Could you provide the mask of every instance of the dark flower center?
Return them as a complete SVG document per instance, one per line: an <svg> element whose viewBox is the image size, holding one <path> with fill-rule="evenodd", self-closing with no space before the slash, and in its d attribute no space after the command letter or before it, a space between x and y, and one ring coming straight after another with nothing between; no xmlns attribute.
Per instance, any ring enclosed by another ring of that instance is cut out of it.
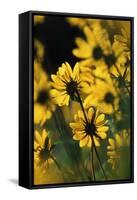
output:
<svg viewBox="0 0 137 200"><path fill-rule="evenodd" d="M49 96L48 91L44 90L41 90L39 93L37 101L42 105L46 103L49 99Z"/></svg>
<svg viewBox="0 0 137 200"><path fill-rule="evenodd" d="M101 57L102 59L103 53L102 49L98 46L94 48L93 51L93 56L95 60L99 60Z"/></svg>
<svg viewBox="0 0 137 200"><path fill-rule="evenodd" d="M92 70L96 70L96 66L94 65L92 65L91 68Z"/></svg>
<svg viewBox="0 0 137 200"><path fill-rule="evenodd" d="M105 95L104 100L105 102L109 104L113 104L115 96L114 98L114 95L110 92L109 92Z"/></svg>
<svg viewBox="0 0 137 200"><path fill-rule="evenodd" d="M68 83L67 82L66 88L67 92L71 97L73 99L77 90L78 86L78 83L72 80Z"/></svg>
<svg viewBox="0 0 137 200"><path fill-rule="evenodd" d="M45 148L41 150L39 156L41 160L45 161L49 159L50 155L50 153L48 149Z"/></svg>
<svg viewBox="0 0 137 200"><path fill-rule="evenodd" d="M125 86L125 81L123 77L121 76L119 76L118 79L118 87L120 88L124 88Z"/></svg>
<svg viewBox="0 0 137 200"><path fill-rule="evenodd" d="M110 55L106 55L104 56L105 62L109 68L114 64L115 64L116 60L116 58L114 54L108 54Z"/></svg>
<svg viewBox="0 0 137 200"><path fill-rule="evenodd" d="M88 135L92 135L91 136L96 134L96 128L94 124L92 123L87 123L85 127L85 131Z"/></svg>

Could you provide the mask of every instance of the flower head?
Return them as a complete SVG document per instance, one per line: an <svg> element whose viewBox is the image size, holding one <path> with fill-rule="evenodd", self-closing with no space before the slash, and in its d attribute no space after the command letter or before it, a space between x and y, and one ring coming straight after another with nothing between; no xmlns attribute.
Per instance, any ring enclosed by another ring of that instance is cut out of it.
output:
<svg viewBox="0 0 137 200"><path fill-rule="evenodd" d="M34 123L37 124L43 125L44 124L46 120L51 118L52 114L55 110L56 107L53 102L49 92L50 88L50 82L48 80L48 76L46 74L35 60L34 63Z"/></svg>
<svg viewBox="0 0 137 200"><path fill-rule="evenodd" d="M99 110L95 110L95 108L91 107L89 109L85 110L86 120L82 111L78 111L78 112L74 117L74 122L70 123L70 128L71 126L74 136L73 134L73 139L76 140L80 141L79 142L80 147L82 147L86 146L91 147L92 145L99 146L100 146L100 140L106 138L107 134L106 132L108 131L109 127L106 125L107 121L106 119L105 121L105 115L99 112Z"/></svg>
<svg viewBox="0 0 137 200"><path fill-rule="evenodd" d="M42 130L42 132L36 131L34 133L34 162L36 167L42 167L44 170L47 166L48 168L48 165L52 163L53 161L51 158L51 150L52 152L51 140L50 140L46 131L47 130Z"/></svg>
<svg viewBox="0 0 137 200"><path fill-rule="evenodd" d="M86 37L86 40L83 39L79 37L77 37L75 41L78 47L72 51L75 56L81 59L88 61L89 65L95 61L99 61L98 60L103 58L104 52L105 51L107 50L108 46L108 35L105 29L101 29L103 28L101 26L97 26L97 28L93 30L90 27L86 26L85 26L83 30Z"/></svg>
<svg viewBox="0 0 137 200"><path fill-rule="evenodd" d="M111 165L113 170L114 169L118 166L118 165L120 161L121 159L122 161L122 155L125 150L126 149L124 148L129 146L129 136L126 131L125 129L121 134L116 133L114 138L109 138L108 141L109 145L108 143L107 150L108 148L107 154L109 158L108 161Z"/></svg>
<svg viewBox="0 0 137 200"><path fill-rule="evenodd" d="M58 75L51 75L52 81L53 81L52 84L53 90L52 88L50 93L55 103L59 105L59 106L68 105L69 105L69 101L70 99L75 100L77 99L77 95L78 91L80 94L83 90L83 87L86 86L87 86L87 84L81 81L80 76L79 65L77 62L75 65L73 71L70 65L66 62L67 63L63 63L61 67L59 67L57 74Z"/></svg>
<svg viewBox="0 0 137 200"><path fill-rule="evenodd" d="M42 63L43 59L44 59L45 51L44 46L39 40L35 39L34 42L35 57L35 60L37 60L37 62Z"/></svg>
<svg viewBox="0 0 137 200"><path fill-rule="evenodd" d="M111 74L112 79L116 81L115 82L117 86L117 88L122 89L127 89L129 92L130 88L130 77L131 79L130 75L131 77L130 67L129 63L125 64L122 64L124 65L120 64L116 66L118 67L113 68Z"/></svg>
<svg viewBox="0 0 137 200"><path fill-rule="evenodd" d="M118 109L119 103L119 99L117 91L113 84L113 83L108 77L107 81L97 80L95 85L92 86L92 89L88 96L85 98L84 105L87 109L90 106L97 106L103 113L110 114L114 112L114 111Z"/></svg>
<svg viewBox="0 0 137 200"><path fill-rule="evenodd" d="M125 33L123 33L124 36L118 35L113 36L113 41L110 41L108 31L104 28L102 28L101 24L97 23L94 27L86 26L83 29L85 35L85 39L78 37L75 40L77 47L78 48L73 49L73 55L81 59L80 64L80 68L81 70L85 68L86 67L92 68L93 66L97 67L95 71L100 71L100 67L104 66L105 68L104 69L113 74L113 71L117 70L116 67L118 65L122 65L130 61L130 48L128 44L129 39L125 38L125 37Z"/></svg>

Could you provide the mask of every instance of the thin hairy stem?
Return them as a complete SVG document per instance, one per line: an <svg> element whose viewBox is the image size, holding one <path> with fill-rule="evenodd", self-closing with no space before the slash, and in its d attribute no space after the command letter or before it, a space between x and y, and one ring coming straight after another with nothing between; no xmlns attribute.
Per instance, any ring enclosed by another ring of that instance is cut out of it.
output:
<svg viewBox="0 0 137 200"><path fill-rule="evenodd" d="M76 94L77 92L78 99L83 112L86 122L87 124L88 122L87 117L85 112L81 98L79 92L77 90Z"/></svg>
<svg viewBox="0 0 137 200"><path fill-rule="evenodd" d="M104 169L103 169L101 161L98 153L96 147L94 143L93 136L92 139L93 144L92 151L92 173L94 170L93 155L93 149L95 149L95 152L100 165L102 171L105 178L106 179L107 179ZM81 98L79 92L78 91L76 92L78 97L79 101L80 104L85 118L87 124L88 122L88 120L85 112ZM93 178L95 181L95 173L93 173Z"/></svg>
<svg viewBox="0 0 137 200"><path fill-rule="evenodd" d="M96 181L95 173L94 168L93 156L94 152L93 151L93 145L91 148L92 157L92 161L91 159L92 163L92 171L93 177L93 181Z"/></svg>
<svg viewBox="0 0 137 200"><path fill-rule="evenodd" d="M54 162L59 170L61 171L61 167L60 166L54 157L50 154L50 157Z"/></svg>
<svg viewBox="0 0 137 200"><path fill-rule="evenodd" d="M97 157L102 171L105 178L107 181L107 177L103 168L100 158L95 145L93 140L93 146L95 150L96 154Z"/></svg>

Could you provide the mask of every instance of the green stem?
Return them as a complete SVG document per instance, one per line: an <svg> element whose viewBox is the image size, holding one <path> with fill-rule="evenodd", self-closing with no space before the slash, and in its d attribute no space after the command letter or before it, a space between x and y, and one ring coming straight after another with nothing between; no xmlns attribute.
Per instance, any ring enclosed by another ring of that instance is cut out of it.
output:
<svg viewBox="0 0 137 200"><path fill-rule="evenodd" d="M92 155L92 161L91 159L92 163L92 169L93 177L93 181L97 181L96 180L94 169L93 156L93 152L94 154L93 149L93 145L92 147L92 151L91 149Z"/></svg>
<svg viewBox="0 0 137 200"><path fill-rule="evenodd" d="M95 150L95 152L98 160L101 168L104 176L106 180L108 178L106 177L104 169L103 169L101 161L98 153L95 146L94 141L92 136L93 145L92 150L92 157L93 155L93 147ZM88 120L85 112L81 98L79 93L77 90L76 94L77 93L79 101L80 104L85 118L87 124L88 122ZM92 159L92 170L94 167L93 160L93 156ZM93 173L93 178L95 181L95 173Z"/></svg>
<svg viewBox="0 0 137 200"><path fill-rule="evenodd" d="M81 98L79 92L78 91L76 92L79 100L80 105L82 109L86 122L88 123L87 117L85 112Z"/></svg>
<svg viewBox="0 0 137 200"><path fill-rule="evenodd" d="M60 166L56 160L51 154L50 157L54 162L59 170L61 171L61 167Z"/></svg>
<svg viewBox="0 0 137 200"><path fill-rule="evenodd" d="M97 157L102 171L105 178L107 181L107 177L103 168L100 158L95 145L93 140L93 146L95 150L96 154Z"/></svg>

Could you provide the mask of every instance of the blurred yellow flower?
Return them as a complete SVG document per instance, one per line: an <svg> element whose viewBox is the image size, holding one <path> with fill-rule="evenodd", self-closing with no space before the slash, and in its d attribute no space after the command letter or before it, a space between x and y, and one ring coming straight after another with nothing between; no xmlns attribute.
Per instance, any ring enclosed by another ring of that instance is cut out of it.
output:
<svg viewBox="0 0 137 200"><path fill-rule="evenodd" d="M69 64L70 63L64 62L61 67L59 67L57 74L58 75L51 75L52 81L53 79L52 86L53 88L50 93L54 101L54 102L60 106L67 105L67 106L69 105L69 101L70 99L75 100L77 99L77 93L81 93L84 89L84 87L88 87L88 84L85 83L81 81L80 77L79 64L80 63L76 63L73 70Z"/></svg>
<svg viewBox="0 0 137 200"><path fill-rule="evenodd" d="M47 133L45 129L40 132L37 131L37 129L34 133L34 164L35 168L41 168L42 172L44 173L47 167L49 167L49 165L53 162L51 154L52 147L51 144L51 140L49 138Z"/></svg>
<svg viewBox="0 0 137 200"><path fill-rule="evenodd" d="M105 63L101 61L97 61L94 66L94 63L90 64L90 68L88 65L87 66L85 61L81 61L80 64L80 72L81 72L80 76L82 81L86 82L89 86L88 89L87 87L85 93L88 93L92 91L92 86L97 83L95 82L98 80L107 81L107 79L110 79L110 76Z"/></svg>
<svg viewBox="0 0 137 200"><path fill-rule="evenodd" d="M91 26L89 27L93 29L99 25L101 25L101 20L99 19L83 18L73 17L67 17L67 19L68 23L72 26L76 26L82 29L85 27L83 26L88 26L86 25Z"/></svg>
<svg viewBox="0 0 137 200"><path fill-rule="evenodd" d="M121 159L122 161L122 148L125 151L124 147L128 147L130 144L130 140L129 136L126 131L127 130L122 130L124 131L120 134L116 133L114 138L110 138L108 139L108 143L109 143L107 147L107 154L109 158L108 161L111 164L112 168L112 169L116 169L116 168L118 165L120 161Z"/></svg>
<svg viewBox="0 0 137 200"><path fill-rule="evenodd" d="M103 59L104 51L107 51L108 45L108 35L105 29L102 29L101 26L96 26L99 27L93 30L90 27L86 26L83 29L86 39L86 40L82 38L78 37L75 40L76 43L78 47L74 49L72 51L75 56L81 59L87 60L85 61L88 62L89 66L94 62L99 60L102 59Z"/></svg>
<svg viewBox="0 0 137 200"><path fill-rule="evenodd" d="M75 26L77 26L81 28L86 25L87 21L87 20L83 18L72 17L68 17L66 18L70 25Z"/></svg>
<svg viewBox="0 0 137 200"><path fill-rule="evenodd" d="M123 51L125 51L127 53L128 52L129 54L130 48L130 39L126 31L124 31L126 30L122 28L121 30L121 34L118 34L114 35L114 41L118 43L119 43L119 44Z"/></svg>
<svg viewBox="0 0 137 200"><path fill-rule="evenodd" d="M44 22L45 18L45 16L37 15L35 15L34 18L34 25L40 24Z"/></svg>
<svg viewBox="0 0 137 200"><path fill-rule="evenodd" d="M99 108L103 113L109 114L113 113L113 112L118 110L119 104L119 99L118 94L115 87L114 86L112 81L108 77L107 81L97 80L95 85L93 85L91 89L91 93L85 98L84 102L84 106L85 108L89 108L91 106L95 106Z"/></svg>
<svg viewBox="0 0 137 200"><path fill-rule="evenodd" d="M112 69L111 77L115 80L115 81L117 88L127 90L129 93L130 89L130 75L131 77L130 70L130 66L128 65L123 65L125 64L122 65L118 64L120 65L116 65L118 66Z"/></svg>
<svg viewBox="0 0 137 200"><path fill-rule="evenodd" d="M54 112L56 107L53 102L49 92L50 88L50 83L46 74L42 69L37 62L34 61L34 123L37 124L43 125L47 119L50 119L52 115L52 112Z"/></svg>
<svg viewBox="0 0 137 200"><path fill-rule="evenodd" d="M79 142L80 147L86 147L84 146L91 147L92 145L99 146L100 146L100 141L101 139L105 139L107 136L107 132L109 128L106 124L107 122L107 120L105 120L105 115L99 112L99 109L95 110L95 108L91 107L89 109L85 110L85 115L80 109L78 112L74 117L74 122L70 123L70 128L71 126L74 136L73 134L73 139L76 140L80 141ZM85 117L86 114L86 119Z"/></svg>
<svg viewBox="0 0 137 200"><path fill-rule="evenodd" d="M106 70L108 70L108 72L113 74L113 71L115 71L117 67L117 65L123 65L127 63L127 60L129 63L130 57L130 50L128 42L130 40L126 37L126 33L122 30L122 35L115 35L113 39L115 41L111 42L109 39L109 35L106 29L102 28L101 24L97 23L93 26L93 28L89 25L90 26L85 26L83 29L86 39L86 40L82 38L78 37L75 40L77 47L78 48L73 49L72 52L74 56L81 59L80 64L80 69L82 70L86 67L91 67L89 68L95 67L99 69L100 69L100 66L105 66Z"/></svg>
<svg viewBox="0 0 137 200"><path fill-rule="evenodd" d="M116 63L116 64L111 67L111 72L112 78L114 78L116 80L118 88L122 88L122 89L126 88L129 92L130 88L130 75L131 77L130 70L130 48L129 39L127 35L127 34L123 28L122 31L121 29L122 34L116 35L114 37L114 45L118 48L116 49L120 49L121 55L120 61Z"/></svg>
<svg viewBox="0 0 137 200"><path fill-rule="evenodd" d="M34 42L35 55L35 59L39 62L41 63L43 61L45 52L44 46L39 40L35 39Z"/></svg>

